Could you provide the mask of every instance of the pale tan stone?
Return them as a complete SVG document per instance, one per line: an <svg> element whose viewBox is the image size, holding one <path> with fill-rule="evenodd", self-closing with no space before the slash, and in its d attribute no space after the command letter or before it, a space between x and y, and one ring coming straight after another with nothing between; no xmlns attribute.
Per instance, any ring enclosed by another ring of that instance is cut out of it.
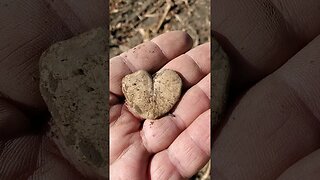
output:
<svg viewBox="0 0 320 180"><path fill-rule="evenodd" d="M142 70L133 73L126 76L122 79L122 90L125 96L127 105L131 112L145 119L156 119L164 115L170 111L173 107L180 97L182 86L182 81L178 74L174 70L164 69L155 74L153 78L146 71Z"/></svg>

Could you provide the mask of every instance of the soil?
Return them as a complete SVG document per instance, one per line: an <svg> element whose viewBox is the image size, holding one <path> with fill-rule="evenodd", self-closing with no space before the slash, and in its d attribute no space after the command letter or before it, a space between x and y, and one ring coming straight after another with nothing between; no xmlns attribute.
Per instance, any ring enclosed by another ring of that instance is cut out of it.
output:
<svg viewBox="0 0 320 180"><path fill-rule="evenodd" d="M139 0L110 0L109 6L110 18L110 52L109 56L111 58L139 44L163 33L174 30L181 30L185 31L193 38L194 42L193 46L196 46L206 42L210 41L210 0ZM209 171L210 167L208 163L200 172L191 178L194 179L205 180L210 179L210 175Z"/></svg>
<svg viewBox="0 0 320 180"><path fill-rule="evenodd" d="M190 34L194 41L194 46L210 41L210 0L147 0L143 1L129 0L111 0L109 8L110 8L110 57L113 57L139 44L165 32L176 30L183 30Z"/></svg>

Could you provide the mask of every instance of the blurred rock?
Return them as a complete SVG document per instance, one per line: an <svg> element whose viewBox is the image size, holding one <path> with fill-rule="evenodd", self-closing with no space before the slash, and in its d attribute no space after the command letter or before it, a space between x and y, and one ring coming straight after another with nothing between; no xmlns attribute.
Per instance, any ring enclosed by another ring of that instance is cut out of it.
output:
<svg viewBox="0 0 320 180"><path fill-rule="evenodd" d="M108 83L107 39L106 29L98 28L65 41L60 42L53 45L43 53L40 59L40 87L41 93L52 115L52 119L50 123L50 135L66 159L80 172L87 177L98 179L106 179L108 167L108 155L107 151L108 147L108 111L107 107Z"/></svg>

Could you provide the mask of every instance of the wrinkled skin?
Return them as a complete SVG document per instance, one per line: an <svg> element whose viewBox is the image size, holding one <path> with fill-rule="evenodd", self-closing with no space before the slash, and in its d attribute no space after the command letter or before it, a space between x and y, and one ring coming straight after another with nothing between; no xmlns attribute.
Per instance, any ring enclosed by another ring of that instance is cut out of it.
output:
<svg viewBox="0 0 320 180"><path fill-rule="evenodd" d="M106 8L107 6L106 2L102 0L86 1L73 1L69 0L61 1L46 1L37 0L33 1L1 1L0 6L0 18L1 23L0 34L0 108L0 179L12 180L19 179L58 179L62 180L77 179L85 179L62 156L57 149L53 142L44 136L44 129L41 125L45 123L49 118L46 106L39 92L38 63L40 54L52 44L58 41L70 38L74 35L84 32L95 27L105 25Z"/></svg>
<svg viewBox="0 0 320 180"><path fill-rule="evenodd" d="M292 180L305 179L311 180L320 179L320 143L320 63L320 10L320 1L316 0L270 1L257 1L213 0L212 9L214 33L217 39L229 56L232 67L231 95L226 115L220 127L214 130L213 157L212 179L263 180L277 179L284 180L288 179Z"/></svg>
<svg viewBox="0 0 320 180"><path fill-rule="evenodd" d="M173 31L159 36L148 42L146 42L110 60L110 161L110 179L130 179L134 180L155 179L183 179L192 176L202 167L207 163L210 157L210 44L208 43L198 46L192 49L192 39L186 33L178 31ZM182 79L184 92L180 100L170 114L163 117L155 121L148 119L144 121L134 116L123 103L123 95L121 89L121 79L126 75L141 69L143 69L153 74L162 68L174 70L179 73Z"/></svg>

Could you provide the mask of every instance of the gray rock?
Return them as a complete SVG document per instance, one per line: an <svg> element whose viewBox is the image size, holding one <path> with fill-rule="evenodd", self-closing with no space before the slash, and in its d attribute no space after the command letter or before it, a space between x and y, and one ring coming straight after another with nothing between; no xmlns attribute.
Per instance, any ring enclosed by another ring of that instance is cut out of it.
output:
<svg viewBox="0 0 320 180"><path fill-rule="evenodd" d="M92 177L96 179L106 179L108 170L108 138L108 111L107 107L108 85L107 80L108 76L107 49L107 37L106 30L99 28L65 41L59 42L53 45L43 53L40 59L40 91L52 115L52 119L50 123L50 134L56 144L66 159L75 166L77 170L88 177Z"/></svg>
<svg viewBox="0 0 320 180"><path fill-rule="evenodd" d="M230 74L230 67L229 60L227 56L221 47L215 39L211 39L213 40L212 45L212 54L211 52L212 58L212 91L212 110L213 114L212 115L213 119L212 120L212 124L213 126L217 125L220 119L225 107L227 100L227 93L229 84Z"/></svg>

